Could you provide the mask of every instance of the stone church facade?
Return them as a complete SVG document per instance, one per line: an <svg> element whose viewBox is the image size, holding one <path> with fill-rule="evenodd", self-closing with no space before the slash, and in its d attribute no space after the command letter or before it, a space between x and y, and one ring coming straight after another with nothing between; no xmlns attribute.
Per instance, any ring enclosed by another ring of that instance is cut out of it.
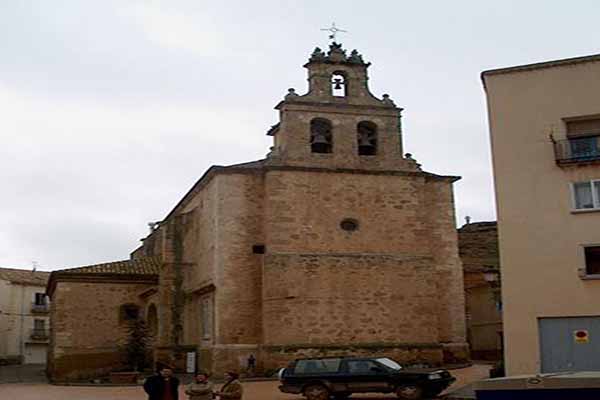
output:
<svg viewBox="0 0 600 400"><path fill-rule="evenodd" d="M430 363L459 362L467 359L462 271L458 253L452 184L459 178L426 173L410 155L403 155L400 110L386 94L381 100L369 93L367 71L369 66L355 50L349 54L334 42L326 53L316 48L307 63L309 92L300 96L292 89L276 107L281 121L268 131L274 143L266 159L237 165L211 167L137 248L119 270L111 263L101 266L105 276L98 281L98 266L54 272L47 289L53 298L53 325L50 375L57 380L73 378L83 359L75 355L87 346L77 324L65 324L78 313L60 313L60 309L78 304L72 286L85 284L101 299L124 287L119 300L100 303L96 313L114 321L120 317L119 306L126 303L139 307L140 316L150 320L155 332L154 357L183 365L182 353L192 350L198 353L198 367L215 372L242 368L251 354L256 357L258 370L272 370L295 358L312 355L355 354L386 355L405 363ZM121 339L114 328L113 343L104 342L105 358L87 369L91 373L107 366L110 350ZM78 274L86 275L86 282L77 282ZM96 317L97 329L102 329L101 317ZM156 269L139 268L150 263Z"/></svg>

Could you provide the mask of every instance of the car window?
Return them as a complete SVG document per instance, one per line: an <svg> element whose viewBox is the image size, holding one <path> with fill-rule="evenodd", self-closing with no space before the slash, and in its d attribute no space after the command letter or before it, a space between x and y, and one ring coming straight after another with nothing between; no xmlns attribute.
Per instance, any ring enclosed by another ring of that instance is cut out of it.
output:
<svg viewBox="0 0 600 400"><path fill-rule="evenodd" d="M382 371L382 367L378 366L375 362L367 360L348 360L347 363L348 372L351 374L358 374L362 375L367 374L376 374Z"/></svg>
<svg viewBox="0 0 600 400"><path fill-rule="evenodd" d="M309 374L330 373L334 373L338 371L341 360L342 359L336 358L332 359L324 359L302 360L297 361L294 370L294 374Z"/></svg>
<svg viewBox="0 0 600 400"><path fill-rule="evenodd" d="M377 361L385 366L395 370L401 370L402 368L397 362L391 359L387 358L381 358L377 359Z"/></svg>

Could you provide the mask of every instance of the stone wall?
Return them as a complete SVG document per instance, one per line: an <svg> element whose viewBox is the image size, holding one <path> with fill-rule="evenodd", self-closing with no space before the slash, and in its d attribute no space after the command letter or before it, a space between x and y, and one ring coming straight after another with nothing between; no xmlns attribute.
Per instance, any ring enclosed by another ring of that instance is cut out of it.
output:
<svg viewBox="0 0 600 400"><path fill-rule="evenodd" d="M268 245L267 251L271 253L291 252L308 253L394 254L399 253L429 255L428 231L427 221L421 218L421 214L425 214L422 191L425 181L421 176L387 174L339 173L323 170L311 172L299 170L283 171L267 171L265 186L265 234ZM340 222L346 218L356 219L359 224L358 230L351 232L340 229ZM449 208L451 204L440 204L439 208ZM449 234L455 236L454 227Z"/></svg>
<svg viewBox="0 0 600 400"><path fill-rule="evenodd" d="M225 173L214 176L200 188L180 211L162 224L152 236L157 238L145 245L163 244L160 250L164 264L161 272L158 297L161 323L159 348L155 358L175 358L176 349L171 345L194 346L198 350L199 367L223 370L226 366L239 368L240 359L250 356L239 349L247 348L256 349L261 340L261 309L262 255L253 253L254 245L264 245L262 230L263 210L263 174L259 173ZM203 335L203 313L202 302L208 299L211 305L210 316L211 332L208 337ZM179 311L175 299L177 291L176 278L177 268L183 273L183 281L180 289L183 295L183 307ZM180 312L182 334L178 343L174 343L173 326L175 312ZM181 246L175 246L178 240Z"/></svg>
<svg viewBox="0 0 600 400"><path fill-rule="evenodd" d="M441 353L445 362L459 362L469 358L465 337L464 304L461 264L458 256L451 182L445 179L429 178L422 175L345 173L325 171L288 171L267 171L265 190L265 231L267 247L263 276L263 337L265 346L278 345L307 346L315 351L322 345L358 346L393 343L399 346L423 345L434 346L436 356L425 361L435 363ZM345 217L358 221L359 228L352 232L341 230L340 223Z"/></svg>
<svg viewBox="0 0 600 400"><path fill-rule="evenodd" d="M499 261L498 238L497 224L494 220L493 222L477 222L464 225L458 230L459 246L459 253L462 260L466 263L480 266L499 267Z"/></svg>
<svg viewBox="0 0 600 400"><path fill-rule="evenodd" d="M261 307L262 255L253 253L253 245L264 245L263 224L263 176L258 174L236 175L223 175L218 177L219 192L218 225L218 245L220 254L217 266L217 289L215 295L215 324L216 344L257 345L261 340Z"/></svg>
<svg viewBox="0 0 600 400"><path fill-rule="evenodd" d="M278 157L273 163L298 166L349 168L367 170L396 170L401 169L416 170L414 164L402 157L401 141L398 125L399 112L393 108L371 108L363 109L358 112L353 109L348 110L343 107L316 105L290 103L283 106L280 130L277 134L277 141L274 154ZM332 123L333 151L327 154L311 153L311 148L309 144L310 134L310 121L315 118L322 118L327 119ZM363 121L369 121L376 124L378 137L377 154L372 156L358 156L357 125Z"/></svg>
<svg viewBox="0 0 600 400"><path fill-rule="evenodd" d="M328 345L349 346L362 343L438 344L437 325L438 321L437 298L433 296L436 286L436 277L429 258L370 255L269 254L265 261L264 274L265 286L263 303L264 345Z"/></svg>
<svg viewBox="0 0 600 400"><path fill-rule="evenodd" d="M465 307L462 266L458 253L457 236L455 224L454 201L452 187L447 181L432 179L427 179L422 192L423 200L426 206L421 209L420 220L426 221L427 236L425 240L436 265L437 273L437 281L436 296L438 300L439 322L439 341L445 345L444 350L445 361L449 363L461 362L469 358L468 347L466 342Z"/></svg>
<svg viewBox="0 0 600 400"><path fill-rule="evenodd" d="M466 311L468 316L467 323L468 338L473 358L480 359L500 359L502 355L502 315L499 309L499 303L501 290L499 286L500 280L493 283L487 282L484 275L485 271L499 271L498 235L496 222L477 222L464 225L458 230L460 255L464 266L464 284L466 296Z"/></svg>
<svg viewBox="0 0 600 400"><path fill-rule="evenodd" d="M151 286L146 284L82 282L58 282L52 299L50 315L52 323L50 337L51 341L48 370L52 381L70 381L84 379L101 375L122 365L122 361L118 347L126 339L126 324L120 317L120 306L128 303L139 304L138 294Z"/></svg>

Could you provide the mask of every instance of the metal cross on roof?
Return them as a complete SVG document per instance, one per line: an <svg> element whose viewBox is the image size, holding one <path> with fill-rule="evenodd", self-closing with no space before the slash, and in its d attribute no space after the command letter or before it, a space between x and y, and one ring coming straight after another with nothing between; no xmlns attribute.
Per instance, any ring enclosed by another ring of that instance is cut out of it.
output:
<svg viewBox="0 0 600 400"><path fill-rule="evenodd" d="M340 29L336 27L334 22L332 22L332 26L329 28L322 28L321 31L326 31L330 32L329 37L329 39L333 40L335 42L336 37L337 33L341 32L345 33L348 31Z"/></svg>

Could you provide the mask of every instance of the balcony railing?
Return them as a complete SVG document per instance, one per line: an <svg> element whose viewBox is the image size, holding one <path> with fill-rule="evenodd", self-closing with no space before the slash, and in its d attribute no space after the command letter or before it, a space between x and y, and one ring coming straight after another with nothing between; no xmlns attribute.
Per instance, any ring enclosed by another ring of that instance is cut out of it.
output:
<svg viewBox="0 0 600 400"><path fill-rule="evenodd" d="M36 304L35 302L33 303L32 304L31 311L34 313L48 313L49 311L49 304Z"/></svg>
<svg viewBox="0 0 600 400"><path fill-rule="evenodd" d="M560 165L564 164L581 163L600 160L600 135L595 136L589 136L577 138L571 138L563 140L555 140L554 144L556 163Z"/></svg>
<svg viewBox="0 0 600 400"><path fill-rule="evenodd" d="M44 328L43 329L37 328L33 328L30 333L30 338L33 340L48 340L49 338L49 333L48 329Z"/></svg>

